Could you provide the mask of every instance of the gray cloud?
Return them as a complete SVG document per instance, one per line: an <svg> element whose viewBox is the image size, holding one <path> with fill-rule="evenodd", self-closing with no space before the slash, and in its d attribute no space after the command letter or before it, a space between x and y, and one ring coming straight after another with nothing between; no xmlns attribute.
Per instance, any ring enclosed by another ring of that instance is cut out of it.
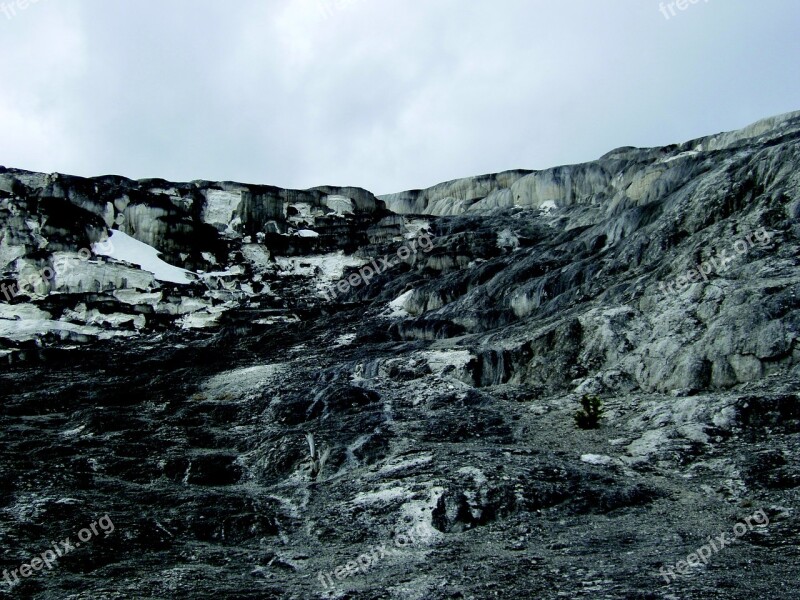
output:
<svg viewBox="0 0 800 600"><path fill-rule="evenodd" d="M758 118L797 109L800 87L796 73L800 5L782 0L712 0L691 5L667 21L654 0L474 0L239 0L227 3L204 0L133 1L129 0L38 0L9 19L0 11L0 163L8 166L89 175L116 173L134 177L229 179L296 187L330 184L359 185L380 193L430 185L450 178L515 168L538 168L590 160L617 146L666 144L748 124Z"/></svg>

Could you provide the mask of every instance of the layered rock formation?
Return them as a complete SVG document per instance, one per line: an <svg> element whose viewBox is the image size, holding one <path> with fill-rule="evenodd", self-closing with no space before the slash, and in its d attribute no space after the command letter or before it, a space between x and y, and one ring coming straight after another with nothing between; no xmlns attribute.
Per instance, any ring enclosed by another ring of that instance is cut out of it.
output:
<svg viewBox="0 0 800 600"><path fill-rule="evenodd" d="M403 220L386 211L382 202L363 189L326 187L302 191L224 182L172 183L160 180L134 181L119 177L82 178L3 169L0 173L0 261L4 272L2 301L30 300L46 311L38 326L63 338L79 330L80 339L102 334L95 326L104 322L129 325L118 333L126 335L133 330L154 330L165 326L202 327L216 323L220 316L232 308L249 304L271 309L281 305L266 280L295 275L299 262L275 260L274 256L306 256L310 262L324 262L328 271L311 273L333 281L343 276L343 267L361 263L350 255L359 248L404 237ZM129 238L150 246L143 253L158 252L167 264L190 271L187 278L160 277L137 267L137 251L126 255L114 254L114 242L109 236L119 231L118 246ZM37 337L17 332L6 337L16 342ZM79 326L62 328L61 321ZM98 320L98 311L111 317Z"/></svg>
<svg viewBox="0 0 800 600"><path fill-rule="evenodd" d="M577 165L557 167L540 171L511 171L503 173L462 179L440 184L425 190L417 190L382 196L389 209L399 214L426 214L440 216L450 216L501 208L537 208L541 209L564 208L578 205L586 207L598 206L606 217L612 217L631 207L642 206L664 198L673 192L695 181L709 169L732 161L748 148L770 146L796 133L800 114L796 112L762 120L742 130L710 136L675 145L652 149L622 148L609 152L597 161Z"/></svg>
<svg viewBox="0 0 800 600"><path fill-rule="evenodd" d="M10 571L108 513L116 529L84 544L54 566L0 587L0 596L35 598L502 598L709 598L797 598L800 469L799 324L800 113L791 113L735 132L656 149L622 148L586 165L472 178L379 198L353 187L295 191L233 183L141 181L112 177L85 179L4 170L0 177L0 261L6 287L51 269L54 275L0 301L2 467L7 480L0 494L0 569ZM584 396L598 396L604 411L598 429L579 429L574 418ZM698 558L709 537L736 532L737 542Z"/></svg>

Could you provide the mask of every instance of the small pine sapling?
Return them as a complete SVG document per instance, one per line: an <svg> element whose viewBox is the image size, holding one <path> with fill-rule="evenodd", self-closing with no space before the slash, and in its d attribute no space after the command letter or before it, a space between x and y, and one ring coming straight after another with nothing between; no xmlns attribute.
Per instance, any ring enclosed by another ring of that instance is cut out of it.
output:
<svg viewBox="0 0 800 600"><path fill-rule="evenodd" d="M597 429L600 427L600 420L603 414L602 401L596 396L588 395L584 395L581 400L582 409L576 412L574 416L575 422L577 427L584 430Z"/></svg>

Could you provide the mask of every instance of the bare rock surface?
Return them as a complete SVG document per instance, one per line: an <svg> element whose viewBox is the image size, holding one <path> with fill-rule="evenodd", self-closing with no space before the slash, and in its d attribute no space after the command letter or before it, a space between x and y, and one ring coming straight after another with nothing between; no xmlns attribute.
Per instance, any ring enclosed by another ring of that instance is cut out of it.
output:
<svg viewBox="0 0 800 600"><path fill-rule="evenodd" d="M324 187L302 192L234 183L135 181L109 176L89 180L6 169L0 173L0 261L6 288L49 267L55 273L0 301L0 466L0 569L15 586L0 580L0 597L49 599L196 598L444 599L599 598L634 600L797 598L800 522L798 298L799 114L767 119L744 130L659 149L621 148L590 164L539 172L515 171L379 198L362 189ZM162 260L191 274L186 284L167 281L103 250L116 230L158 251ZM51 565L20 576L21 566L108 516L114 531L98 531ZM603 412L597 429L579 429L575 417L584 397L599 397Z"/></svg>

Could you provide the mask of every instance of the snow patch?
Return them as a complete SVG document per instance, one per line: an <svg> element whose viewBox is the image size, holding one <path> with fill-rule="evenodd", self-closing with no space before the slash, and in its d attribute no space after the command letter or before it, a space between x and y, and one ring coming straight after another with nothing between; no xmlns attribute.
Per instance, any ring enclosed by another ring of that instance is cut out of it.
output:
<svg viewBox="0 0 800 600"><path fill-rule="evenodd" d="M221 190L208 190L205 192L206 204L203 214L203 219L205 223L213 225L223 225L227 230L233 222L233 214L238 209L241 202L241 191L232 192Z"/></svg>
<svg viewBox="0 0 800 600"><path fill-rule="evenodd" d="M388 303L386 311L381 315L388 318L402 318L409 317L410 313L404 309L406 303L414 293L413 288L404 293L394 300Z"/></svg>
<svg viewBox="0 0 800 600"><path fill-rule="evenodd" d="M155 308L163 299L163 292L145 293L127 289L120 289L113 292L115 298L122 303L133 306L142 305L148 305Z"/></svg>
<svg viewBox="0 0 800 600"><path fill-rule="evenodd" d="M107 248L108 244L94 244L92 248L95 253L100 256L105 256L136 265L142 269L152 273L157 280L180 284L189 284L192 280L192 273L184 269L170 265L159 258L159 252L151 246L139 241L120 231L114 230L110 239L112 248Z"/></svg>
<svg viewBox="0 0 800 600"><path fill-rule="evenodd" d="M520 244L519 239L510 229L506 228L497 234L497 247L501 249L507 249L505 248L515 249L519 248Z"/></svg>
<svg viewBox="0 0 800 600"><path fill-rule="evenodd" d="M47 334L53 334L64 340L79 338L86 338L106 340L118 337L130 337L136 334L132 332L110 331L94 327L78 325L55 320L24 320L14 321L0 319L0 338L18 342L38 339Z"/></svg>
<svg viewBox="0 0 800 600"><path fill-rule="evenodd" d="M0 268L4 267L15 260L24 256L27 252L25 246L9 245L6 237L3 237L0 241Z"/></svg>
<svg viewBox="0 0 800 600"><path fill-rule="evenodd" d="M557 208L555 201L551 200L546 200L539 205L539 210L544 213L549 213Z"/></svg>
<svg viewBox="0 0 800 600"><path fill-rule="evenodd" d="M405 219L405 227L407 232L405 235L406 239L417 239L423 231L427 233L430 231L430 221L423 219Z"/></svg>
<svg viewBox="0 0 800 600"><path fill-rule="evenodd" d="M204 329L217 325L218 320L222 313L220 312L214 312L204 311L202 312L197 312L185 315L179 321L181 328L186 330L193 329Z"/></svg>
<svg viewBox="0 0 800 600"><path fill-rule="evenodd" d="M312 206L307 203L299 203L295 204L291 204L290 207L295 209L299 213L291 218L300 219L312 219L313 215Z"/></svg>
<svg viewBox="0 0 800 600"><path fill-rule="evenodd" d="M74 309L66 309L63 314L62 320L69 321L77 321L88 325L107 326L114 328L119 328L125 325L133 325L138 331L146 326L146 317L143 315L135 315L120 313L103 314L97 309L87 309L86 304L80 303Z"/></svg>
<svg viewBox="0 0 800 600"><path fill-rule="evenodd" d="M61 436L67 438L74 437L78 435L85 429L86 425L82 425L74 429L68 430L61 432Z"/></svg>
<svg viewBox="0 0 800 600"><path fill-rule="evenodd" d="M433 374L440 374L447 368L451 366L455 367L459 371L465 369L467 364L472 360L473 357L468 350L445 350L441 351L431 351L423 352L422 355L427 362Z"/></svg>
<svg viewBox="0 0 800 600"><path fill-rule="evenodd" d="M345 255L343 251L336 253L321 255L313 255L301 257L276 257L276 262L279 268L279 276L301 276L315 279L316 288L321 295L329 289L331 284L343 279L345 270L349 268L358 268L367 264L368 260L349 255Z"/></svg>
<svg viewBox="0 0 800 600"><path fill-rule="evenodd" d="M428 493L428 498L421 500L413 500L404 504L401 509L402 514L397 529L399 533L413 529L418 535L422 539L429 543L442 538L443 534L433 526L433 513L438 506L441 498L445 492L445 488L437 486L431 486Z"/></svg>
<svg viewBox="0 0 800 600"><path fill-rule="evenodd" d="M682 152L672 157L669 157L660 161L663 163L669 163L684 158L698 155L700 152L696 150L692 151L688 151Z"/></svg>
<svg viewBox="0 0 800 600"><path fill-rule="evenodd" d="M350 345L356 338L356 333L349 333L340 336L335 339L333 347L335 348L338 347L342 347Z"/></svg>
<svg viewBox="0 0 800 600"><path fill-rule="evenodd" d="M354 205L353 200L347 197L339 195L329 195L324 200L324 204L330 209L334 211L337 216L343 216L346 214L354 214Z"/></svg>
<svg viewBox="0 0 800 600"><path fill-rule="evenodd" d="M48 320L52 318L51 314L41 310L37 307L31 304L19 304L13 305L4 303L0 303L0 319L13 320Z"/></svg>
<svg viewBox="0 0 800 600"><path fill-rule="evenodd" d="M241 249L244 258L253 266L253 270L257 273L262 273L269 269L273 264L271 261L271 255L268 249L259 244L244 244Z"/></svg>

